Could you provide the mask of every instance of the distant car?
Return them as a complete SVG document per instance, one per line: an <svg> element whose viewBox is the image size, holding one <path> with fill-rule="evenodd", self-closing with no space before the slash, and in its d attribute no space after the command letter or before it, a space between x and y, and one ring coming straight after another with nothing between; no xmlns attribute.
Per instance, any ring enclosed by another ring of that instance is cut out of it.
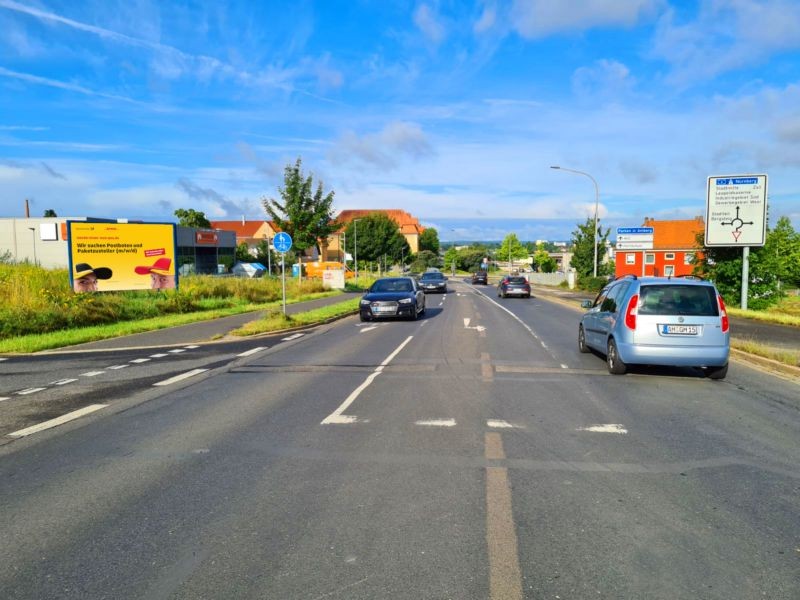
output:
<svg viewBox="0 0 800 600"><path fill-rule="evenodd" d="M447 279L441 272L435 271L427 271L419 279L419 285L425 293L434 292L445 293L447 290Z"/></svg>
<svg viewBox="0 0 800 600"><path fill-rule="evenodd" d="M502 278L497 287L497 293L498 297L505 298L509 296L518 296L528 298L531 296L531 290L530 285L525 277L521 276L506 276Z"/></svg>
<svg viewBox="0 0 800 600"><path fill-rule="evenodd" d="M488 285L488 275L486 271L482 270L475 272L472 276L472 284L477 284Z"/></svg>
<svg viewBox="0 0 800 600"><path fill-rule="evenodd" d="M361 322L379 318L406 318L414 320L425 313L425 295L412 277L393 277L379 279L375 281L360 301L359 311Z"/></svg>
<svg viewBox="0 0 800 600"><path fill-rule="evenodd" d="M589 310L581 318L578 334L579 351L587 354L592 349L606 355L608 371L613 374L624 374L630 364L697 367L702 369L710 379L722 379L727 375L730 343L729 321L724 302L714 285L706 281L680 278L664 278L625 276L606 285L594 301L586 301L581 305Z"/></svg>

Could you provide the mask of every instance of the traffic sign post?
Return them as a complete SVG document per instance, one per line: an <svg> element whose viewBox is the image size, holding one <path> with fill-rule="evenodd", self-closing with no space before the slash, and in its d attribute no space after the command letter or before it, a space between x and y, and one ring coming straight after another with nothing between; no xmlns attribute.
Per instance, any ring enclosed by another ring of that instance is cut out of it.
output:
<svg viewBox="0 0 800 600"><path fill-rule="evenodd" d="M273 238L273 245L277 251L281 253L282 292L283 304L283 314L286 315L286 302L285 279L285 253L291 249L292 245L292 238L288 233L280 232Z"/></svg>
<svg viewBox="0 0 800 600"><path fill-rule="evenodd" d="M767 175L714 176L708 177L705 246L743 247L743 255L741 295L741 308L747 310L747 304L749 269L749 247L754 246L764 246L766 236L767 187Z"/></svg>

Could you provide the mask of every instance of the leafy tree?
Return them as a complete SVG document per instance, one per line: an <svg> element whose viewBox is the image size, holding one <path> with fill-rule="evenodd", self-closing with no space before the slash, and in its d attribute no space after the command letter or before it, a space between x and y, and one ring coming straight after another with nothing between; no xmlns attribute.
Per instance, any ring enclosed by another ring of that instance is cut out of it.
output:
<svg viewBox="0 0 800 600"><path fill-rule="evenodd" d="M211 224L202 211L197 211L193 209L184 209L180 208L174 211L174 215L179 219L178 225L186 227L199 228L210 228Z"/></svg>
<svg viewBox="0 0 800 600"><path fill-rule="evenodd" d="M763 250L764 254L771 257L765 260L774 260L774 271L780 283L782 288L795 288L800 287L800 235L794 230L788 217L782 216L777 222L774 228L768 232Z"/></svg>
<svg viewBox="0 0 800 600"><path fill-rule="evenodd" d="M523 246L517 237L515 233L511 233L506 236L497 252L498 261L512 261L515 259L520 259L527 258L529 254L527 248Z"/></svg>
<svg viewBox="0 0 800 600"><path fill-rule="evenodd" d="M237 261L244 262L252 262L254 258L252 254L250 253L248 245L243 242L238 244L235 251L235 257Z"/></svg>
<svg viewBox="0 0 800 600"><path fill-rule="evenodd" d="M459 253L455 246L451 246L445 253L443 260L443 264L447 267L454 264L458 265L460 268L460 260Z"/></svg>
<svg viewBox="0 0 800 600"><path fill-rule="evenodd" d="M267 267L277 265L275 254L269 247L267 240L261 240L256 247L256 251L255 260Z"/></svg>
<svg viewBox="0 0 800 600"><path fill-rule="evenodd" d="M420 251L425 250L438 254L440 246L437 229L430 227L424 230L420 236L419 241L419 247Z"/></svg>
<svg viewBox="0 0 800 600"><path fill-rule="evenodd" d="M533 258L533 264L540 272L547 273L555 272L557 267L557 263L542 246L540 246L535 252Z"/></svg>
<svg viewBox="0 0 800 600"><path fill-rule="evenodd" d="M46 209L43 214L43 217L47 218L52 217L57 217L55 210L51 209Z"/></svg>
<svg viewBox="0 0 800 600"><path fill-rule="evenodd" d="M480 246L469 246L458 251L458 265L461 270L474 272L481 268L482 261L487 255L487 250Z"/></svg>
<svg viewBox="0 0 800 600"><path fill-rule="evenodd" d="M592 276L594 272L594 217L587 217L586 223L577 224L577 229L572 232L572 249L573 255L571 264L580 277ZM601 267L605 253L606 242L611 229L604 230L598 221L597 250L598 276L603 272Z"/></svg>
<svg viewBox="0 0 800 600"><path fill-rule="evenodd" d="M439 256L428 250L424 250L419 252L411 266L412 271L422 272L431 267L440 267L441 264Z"/></svg>
<svg viewBox="0 0 800 600"><path fill-rule="evenodd" d="M359 262L366 261L382 261L385 256L398 261L404 256L410 255L410 248L405 238L401 233L396 223L386 215L382 213L373 213L356 221L351 221L347 226L345 232L346 243L345 241L346 252L356 256L356 237L357 239L357 255Z"/></svg>
<svg viewBox="0 0 800 600"><path fill-rule="evenodd" d="M280 230L289 234L292 238L294 248L301 252L312 247L319 247L319 240L326 238L339 228L332 215L332 207L334 192L323 193L323 183L319 182L315 192L313 188L313 175L305 177L302 171L302 162L299 157L293 165L286 165L284 173L284 186L278 189L282 202L271 198L262 200L263 207Z"/></svg>

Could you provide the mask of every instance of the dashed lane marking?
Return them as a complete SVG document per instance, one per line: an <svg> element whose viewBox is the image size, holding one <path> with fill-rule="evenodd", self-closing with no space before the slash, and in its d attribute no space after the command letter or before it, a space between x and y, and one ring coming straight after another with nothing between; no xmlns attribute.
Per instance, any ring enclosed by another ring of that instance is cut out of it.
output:
<svg viewBox="0 0 800 600"><path fill-rule="evenodd" d="M164 353L156 353L158 354L150 355L150 358L160 358L168 356L168 354Z"/></svg>
<svg viewBox="0 0 800 600"><path fill-rule="evenodd" d="M9 400L11 398L7 397L0 397L0 402L3 401Z"/></svg>
<svg viewBox="0 0 800 600"><path fill-rule="evenodd" d="M99 375L104 374L105 371L89 371L91 372L82 373L81 376L86 377L94 377Z"/></svg>
<svg viewBox="0 0 800 600"><path fill-rule="evenodd" d="M34 388L30 388L17 392L17 395L27 395L35 393L41 391L45 390L47 388L41 387L38 387Z"/></svg>
<svg viewBox="0 0 800 600"><path fill-rule="evenodd" d="M415 425L423 426L440 427L455 427L456 423L455 419L439 419L437 420L420 420L415 422Z"/></svg>
<svg viewBox="0 0 800 600"><path fill-rule="evenodd" d="M127 364L124 364L120 365L116 365L108 367L109 370L117 370L129 367L131 365Z"/></svg>
<svg viewBox="0 0 800 600"><path fill-rule="evenodd" d="M77 381L77 379L73 378L66 378L68 379L64 379L52 382L51 385L61 386L64 385Z"/></svg>
<svg viewBox="0 0 800 600"><path fill-rule="evenodd" d="M596 425L589 425L591 426L577 428L577 431L583 431L605 433L625 434L629 432L627 430L623 425L619 424L600 424Z"/></svg>
<svg viewBox="0 0 800 600"><path fill-rule="evenodd" d="M511 423L505 420L493 419L495 420L486 420L487 427L492 428L521 428L520 426Z"/></svg>
<svg viewBox="0 0 800 600"><path fill-rule="evenodd" d="M152 359L149 358L141 358L137 359L134 359L128 362L132 363L139 364L143 363L148 362Z"/></svg>
<svg viewBox="0 0 800 600"><path fill-rule="evenodd" d="M306 334L301 333L297 333L282 339L282 341L290 341L299 338Z"/></svg>
<svg viewBox="0 0 800 600"><path fill-rule="evenodd" d="M567 369L569 368L567 364L561 363L560 365L562 369Z"/></svg>
<svg viewBox="0 0 800 600"><path fill-rule="evenodd" d="M265 347L257 347L241 353L236 356L241 357L246 357L257 353L267 348Z"/></svg>
<svg viewBox="0 0 800 600"><path fill-rule="evenodd" d="M52 428L76 419L106 407L108 405L102 404L94 404L66 414L54 419L49 420L33 426L7 434L9 437L18 438L23 437L48 429Z"/></svg>
<svg viewBox="0 0 800 600"><path fill-rule="evenodd" d="M363 328L360 329L360 333L362 333L373 330L377 329L377 326L371 326Z"/></svg>
<svg viewBox="0 0 800 600"><path fill-rule="evenodd" d="M182 348L177 349L169 350L168 352L173 354L182 353L186 351L186 349Z"/></svg>
<svg viewBox="0 0 800 600"><path fill-rule="evenodd" d="M184 349L189 350L196 349L200 347L197 345L190 345L185 347L184 348Z"/></svg>
<svg viewBox="0 0 800 600"><path fill-rule="evenodd" d="M155 386L164 386L172 384L189 378L199 374L207 371L209 369L195 369L179 375L178 375L163 381L152 384Z"/></svg>
<svg viewBox="0 0 800 600"><path fill-rule="evenodd" d="M0 362L2 362L8 360L8 359L4 357L0 357Z"/></svg>

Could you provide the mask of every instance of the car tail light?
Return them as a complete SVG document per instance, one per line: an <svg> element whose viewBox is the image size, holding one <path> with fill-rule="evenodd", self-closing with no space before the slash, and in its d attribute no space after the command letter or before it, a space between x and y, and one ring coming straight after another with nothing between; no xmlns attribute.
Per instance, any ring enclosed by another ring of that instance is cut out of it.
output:
<svg viewBox="0 0 800 600"><path fill-rule="evenodd" d="M636 329L636 319L638 311L639 294L634 294L629 301L625 315L625 324L629 329L634 330Z"/></svg>
<svg viewBox="0 0 800 600"><path fill-rule="evenodd" d="M721 327L723 333L728 332L729 328L729 319L725 305L725 304L721 295L717 295L718 303L719 308L721 317Z"/></svg>

